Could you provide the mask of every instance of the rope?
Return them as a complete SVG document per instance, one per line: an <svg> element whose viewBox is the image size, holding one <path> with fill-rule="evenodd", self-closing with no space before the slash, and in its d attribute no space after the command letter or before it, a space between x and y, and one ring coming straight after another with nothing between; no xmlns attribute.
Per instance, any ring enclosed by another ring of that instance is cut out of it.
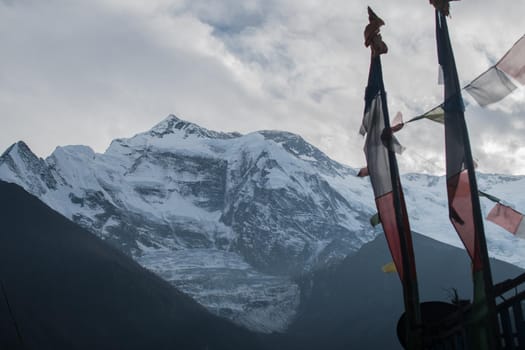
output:
<svg viewBox="0 0 525 350"><path fill-rule="evenodd" d="M23 349L27 348L25 347L21 333L13 313L11 306L10 306L6 291L5 290L4 284L1 280L0 285L4 299L8 309L9 314L14 325L17 335L17 337L19 341L22 348Z"/></svg>

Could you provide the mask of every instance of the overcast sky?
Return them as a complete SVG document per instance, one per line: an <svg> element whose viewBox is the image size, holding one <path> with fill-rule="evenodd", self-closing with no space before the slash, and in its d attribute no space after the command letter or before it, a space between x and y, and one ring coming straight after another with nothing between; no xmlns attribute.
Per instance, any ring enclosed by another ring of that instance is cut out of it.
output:
<svg viewBox="0 0 525 350"><path fill-rule="evenodd" d="M363 46L363 30L367 22L366 6L370 5L387 23L381 32L391 51L382 58L391 116L401 110L406 120L441 103L442 87L437 85L438 71L434 31L434 12L427 0L386 1L382 0L187 0L0 0L0 152L16 141L23 140L41 157L47 157L57 145L85 144L102 153L113 138L126 137L147 130L170 113L213 130L248 132L264 129L285 130L299 134L333 158L353 167L364 166L363 139L357 134L362 118L364 92L369 64L369 50ZM494 64L525 32L523 21L525 1L465 0L453 3L449 25L461 81L465 84ZM525 89L521 87L503 101L483 110L465 95L472 146L482 172L525 174ZM402 171L444 173L442 125L420 120L399 132L399 139L408 149L399 159Z"/></svg>

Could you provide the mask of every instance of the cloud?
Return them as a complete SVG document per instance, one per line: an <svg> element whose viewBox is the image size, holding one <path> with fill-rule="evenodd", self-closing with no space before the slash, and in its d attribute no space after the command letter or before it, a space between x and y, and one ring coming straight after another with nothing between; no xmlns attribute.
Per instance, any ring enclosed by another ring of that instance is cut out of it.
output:
<svg viewBox="0 0 525 350"><path fill-rule="evenodd" d="M362 117L364 89L368 72L369 52L364 48L362 33L367 20L366 7L369 3L387 23L382 34L391 51L382 58L391 114L399 110L408 118L435 106L442 99L442 87L438 86L433 11L426 1L408 0L403 3L372 0L343 1L247 0L242 2L230 0L96 0L89 2L77 0L54 0L46 1L21 0L0 2L0 40L4 45L0 63L0 101L1 111L0 148L4 148L22 138L40 155L48 155L57 144L86 143L100 152L116 137L125 137L149 128L170 112L212 129L247 132L263 129L282 129L300 134L335 159L356 167L364 165L363 142L357 133ZM462 81L466 83L490 66L523 34L519 25L525 4L508 0L501 2L480 0L475 3L465 1L453 4L450 29ZM520 133L525 106L520 90L488 111L472 106L467 109L474 150L484 172L525 173L525 162L512 155L495 158L494 150L508 151L511 147L523 148ZM443 172L443 143L441 126L422 121L405 128L398 136L409 150L399 160L402 171ZM489 143L502 143L499 149Z"/></svg>

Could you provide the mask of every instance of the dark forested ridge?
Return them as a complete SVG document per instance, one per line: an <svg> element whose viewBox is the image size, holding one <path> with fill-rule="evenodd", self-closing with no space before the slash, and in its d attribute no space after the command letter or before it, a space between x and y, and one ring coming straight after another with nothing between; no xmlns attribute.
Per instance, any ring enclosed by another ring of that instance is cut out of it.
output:
<svg viewBox="0 0 525 350"><path fill-rule="evenodd" d="M259 349L257 335L213 315L186 295L179 292L169 284L140 266L131 259L54 211L16 185L0 182L0 275L12 313L8 312L4 296L0 300L0 349L241 349ZM18 327L23 346L17 336L15 321Z"/></svg>

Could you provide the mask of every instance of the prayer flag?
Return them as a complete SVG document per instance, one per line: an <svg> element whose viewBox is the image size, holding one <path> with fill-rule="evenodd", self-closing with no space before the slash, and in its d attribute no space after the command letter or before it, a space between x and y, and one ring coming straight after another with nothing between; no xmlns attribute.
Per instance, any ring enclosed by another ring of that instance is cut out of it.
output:
<svg viewBox="0 0 525 350"><path fill-rule="evenodd" d="M379 214L377 213L373 215L370 219L370 223L372 227L374 227L380 224L381 222L379 216Z"/></svg>
<svg viewBox="0 0 525 350"><path fill-rule="evenodd" d="M399 175L397 171L397 164L391 164L395 159L395 155L389 155L389 150L387 146L396 144L395 136L390 132L385 135L384 131L390 129L386 101L386 94L384 90L380 55L372 58L368 84L365 99L365 110L361 129L366 133L365 150L368 171L374 192L376 203L381 221L393 259L402 281L407 276L404 276L403 259L407 260L411 277L415 279L415 264L410 230L406 208L400 184ZM401 245L401 236L406 243L407 251L404 255ZM396 185L396 191L393 190Z"/></svg>
<svg viewBox="0 0 525 350"><path fill-rule="evenodd" d="M496 67L515 79L520 83L525 85L525 35L521 37L496 65Z"/></svg>
<svg viewBox="0 0 525 350"><path fill-rule="evenodd" d="M446 19L442 13L436 10L436 28L438 55L438 59L444 74L445 101L443 105L445 130L446 166L447 187L449 206L449 217L472 260L474 272L481 270L483 266L478 237L482 232L478 232L484 228L476 224L474 215L473 190L477 193L476 184L470 183L474 173L474 169L464 115L464 107L454 58L447 27ZM479 198L475 197L478 201L479 209Z"/></svg>
<svg viewBox="0 0 525 350"><path fill-rule="evenodd" d="M496 203L492 210L488 213L487 220L488 220L500 226L511 233L518 237L525 239L525 223L523 220L523 215L519 212L508 206L504 205L500 203Z"/></svg>
<svg viewBox="0 0 525 350"><path fill-rule="evenodd" d="M366 167L364 167L360 169L357 175L359 177L367 177L369 175L368 168Z"/></svg>
<svg viewBox="0 0 525 350"><path fill-rule="evenodd" d="M382 267L382 271L385 273L393 273L397 272L397 270L395 264L393 262L389 262L391 263L388 263L383 266Z"/></svg>
<svg viewBox="0 0 525 350"><path fill-rule="evenodd" d="M438 123L443 124L444 124L444 118L445 112L443 108L443 105L439 105L421 115L415 117L406 122L408 123L419 120L425 118Z"/></svg>
<svg viewBox="0 0 525 350"><path fill-rule="evenodd" d="M501 100L514 91L517 87L501 70L494 66L473 80L470 84L465 87L465 90L477 101L479 105L483 107Z"/></svg>

